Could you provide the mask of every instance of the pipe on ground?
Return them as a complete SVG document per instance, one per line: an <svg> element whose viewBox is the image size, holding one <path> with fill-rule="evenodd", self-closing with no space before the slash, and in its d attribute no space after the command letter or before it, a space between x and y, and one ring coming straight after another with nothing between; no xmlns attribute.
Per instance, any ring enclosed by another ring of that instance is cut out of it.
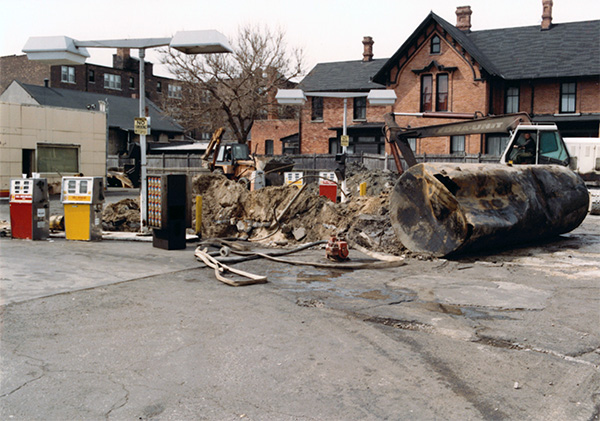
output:
<svg viewBox="0 0 600 421"><path fill-rule="evenodd" d="M390 196L390 214L393 228L402 243L411 251L428 253L438 257L470 251L523 244L568 232L579 226L586 216L589 203L589 194L582 179L568 168L555 165L528 165L510 166L498 164L466 164L426 163L413 166L400 177Z"/></svg>

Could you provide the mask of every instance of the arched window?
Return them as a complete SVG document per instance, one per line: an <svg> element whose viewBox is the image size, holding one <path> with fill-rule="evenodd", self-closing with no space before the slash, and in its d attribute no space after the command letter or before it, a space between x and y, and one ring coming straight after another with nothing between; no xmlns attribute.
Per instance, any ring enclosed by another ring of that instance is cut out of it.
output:
<svg viewBox="0 0 600 421"><path fill-rule="evenodd" d="M441 51L441 45L440 38L436 35L431 39L430 48L430 53L433 54L439 54Z"/></svg>

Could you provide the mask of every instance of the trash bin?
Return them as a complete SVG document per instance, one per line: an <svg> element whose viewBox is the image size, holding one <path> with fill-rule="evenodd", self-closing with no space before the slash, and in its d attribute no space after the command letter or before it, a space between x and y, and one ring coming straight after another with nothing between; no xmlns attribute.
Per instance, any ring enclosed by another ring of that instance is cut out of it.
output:
<svg viewBox="0 0 600 421"><path fill-rule="evenodd" d="M104 183L102 177L63 177L62 181L61 198L64 207L65 221L64 220L66 240L98 241L102 239L102 209L104 201Z"/></svg>
<svg viewBox="0 0 600 421"><path fill-rule="evenodd" d="M12 238L22 239L43 240L49 238L49 196L47 180L44 178L24 178L20 179L11 179L9 201Z"/></svg>

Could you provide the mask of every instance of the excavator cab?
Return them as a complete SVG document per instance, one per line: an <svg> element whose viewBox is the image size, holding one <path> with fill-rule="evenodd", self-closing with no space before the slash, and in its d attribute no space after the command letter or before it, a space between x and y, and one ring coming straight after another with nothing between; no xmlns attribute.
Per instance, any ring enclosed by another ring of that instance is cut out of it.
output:
<svg viewBox="0 0 600 421"><path fill-rule="evenodd" d="M501 159L501 163L540 165L555 164L565 166L569 166L570 158L566 146L555 124L548 124L546 125L519 125L511 137L511 140Z"/></svg>

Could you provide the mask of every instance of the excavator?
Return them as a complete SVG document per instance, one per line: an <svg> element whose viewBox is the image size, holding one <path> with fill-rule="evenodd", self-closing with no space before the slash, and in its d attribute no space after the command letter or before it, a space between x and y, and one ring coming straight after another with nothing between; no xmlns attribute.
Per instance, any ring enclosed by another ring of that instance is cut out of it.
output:
<svg viewBox="0 0 600 421"><path fill-rule="evenodd" d="M402 128L395 122L394 113L385 114L385 133L398 169L402 173L390 195L390 215L393 228L400 241L411 251L425 253L440 257L494 248L523 244L569 232L579 226L586 217L589 205L589 195L583 179L569 168L570 156L556 125L533 123L527 113L521 113L477 118L473 116L470 120L415 128ZM507 146L498 164L452 163L418 163L410 146L408 139L429 138L490 133L509 135ZM408 167L403 171L401 156Z"/></svg>
<svg viewBox="0 0 600 421"><path fill-rule="evenodd" d="M281 158L258 157L250 154L249 148L247 144L235 143L221 143L225 129L222 127L215 130L207 148L202 158L205 166L212 172L222 174L229 178L238 182L246 187L250 187L251 177L257 177L257 173L263 175L290 171L294 165L293 161ZM262 184L267 184L266 179Z"/></svg>

